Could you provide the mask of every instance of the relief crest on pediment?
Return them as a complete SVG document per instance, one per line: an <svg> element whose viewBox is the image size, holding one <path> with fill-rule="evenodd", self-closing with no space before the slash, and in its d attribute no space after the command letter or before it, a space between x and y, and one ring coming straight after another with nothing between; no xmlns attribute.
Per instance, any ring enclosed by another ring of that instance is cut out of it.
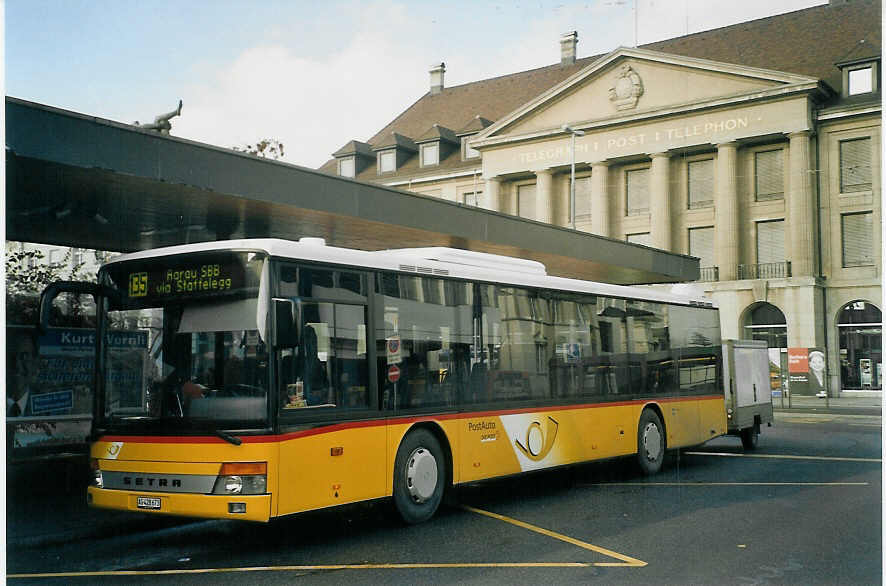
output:
<svg viewBox="0 0 886 586"><path fill-rule="evenodd" d="M609 88L609 100L614 103L617 110L627 110L635 108L640 97L644 94L644 89L642 80L635 70L628 64L623 64L620 68L613 87Z"/></svg>

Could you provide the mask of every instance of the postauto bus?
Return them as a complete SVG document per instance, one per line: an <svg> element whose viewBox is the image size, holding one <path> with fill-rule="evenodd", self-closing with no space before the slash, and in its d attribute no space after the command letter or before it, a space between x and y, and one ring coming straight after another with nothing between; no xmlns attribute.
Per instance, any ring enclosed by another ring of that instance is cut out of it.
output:
<svg viewBox="0 0 886 586"><path fill-rule="evenodd" d="M87 497L93 507L161 514L267 521L271 518L359 501L390 498L406 523L421 522L433 516L446 490L459 484L600 459L634 457L643 474L657 473L667 449L699 444L726 433L718 310L710 301L642 289L547 276L544 266L533 261L446 248L405 249L367 252L327 246L320 238L297 241L257 239L182 245L119 256L101 267L97 284L56 283L44 292L41 321L45 324L53 297L63 291L93 294L99 307L91 459L94 474ZM123 331L132 344L111 343Z"/></svg>

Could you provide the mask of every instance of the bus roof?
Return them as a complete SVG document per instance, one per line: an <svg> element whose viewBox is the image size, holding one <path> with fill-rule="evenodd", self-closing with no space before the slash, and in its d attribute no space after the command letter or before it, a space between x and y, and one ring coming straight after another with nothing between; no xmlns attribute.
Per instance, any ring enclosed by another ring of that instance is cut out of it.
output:
<svg viewBox="0 0 886 586"><path fill-rule="evenodd" d="M106 266L126 261L221 250L234 250L263 252L273 257L328 263L352 267L388 270L424 276L441 276L508 285L523 286L588 293L600 295L705 307L716 307L716 303L705 297L700 289L691 284L677 284L668 292L657 286L627 286L573 279L548 275L543 264L535 261L485 253L444 247L412 248L369 251L327 246L322 238L302 238L298 241L267 239L247 239L204 242L145 250L118 256L109 261Z"/></svg>

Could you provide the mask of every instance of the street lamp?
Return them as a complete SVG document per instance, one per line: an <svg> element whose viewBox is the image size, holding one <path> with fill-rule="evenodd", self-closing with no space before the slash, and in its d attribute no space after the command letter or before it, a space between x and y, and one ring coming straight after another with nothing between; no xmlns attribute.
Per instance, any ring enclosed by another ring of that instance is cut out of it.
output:
<svg viewBox="0 0 886 586"><path fill-rule="evenodd" d="M568 124L562 125L562 130L571 134L571 152L572 156L571 165L570 200L572 229L576 230L576 213L575 190L575 140L576 136L584 136L585 132L581 130L573 129Z"/></svg>

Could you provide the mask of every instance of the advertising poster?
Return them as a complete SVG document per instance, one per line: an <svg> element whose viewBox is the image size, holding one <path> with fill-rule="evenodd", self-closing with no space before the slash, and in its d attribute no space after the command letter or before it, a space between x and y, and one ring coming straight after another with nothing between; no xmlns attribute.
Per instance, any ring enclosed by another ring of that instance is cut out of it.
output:
<svg viewBox="0 0 886 586"><path fill-rule="evenodd" d="M792 394L813 396L826 393L827 385L825 353L819 348L788 348L788 363L789 387Z"/></svg>
<svg viewBox="0 0 886 586"><path fill-rule="evenodd" d="M54 328L38 336L35 328L7 328L7 364L6 389L7 445L12 452L13 459L38 452L43 454L84 444L90 428L93 396L92 387L95 335L94 331L69 328ZM134 405L143 402L143 370L147 349L147 332L116 332L109 339L111 353L125 353L132 358L126 374L127 401Z"/></svg>

